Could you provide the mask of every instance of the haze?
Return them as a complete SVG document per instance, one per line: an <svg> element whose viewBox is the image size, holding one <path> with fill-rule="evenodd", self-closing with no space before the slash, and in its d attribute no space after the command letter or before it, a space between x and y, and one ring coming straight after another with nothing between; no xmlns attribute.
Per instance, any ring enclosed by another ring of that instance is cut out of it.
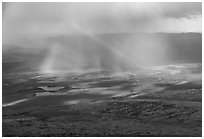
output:
<svg viewBox="0 0 204 139"><path fill-rule="evenodd" d="M154 65L163 64L170 60L169 55L169 48L171 48L168 39L154 34L159 32L166 33L181 33L196 32L201 33L202 10L201 3L3 3L3 44L10 44L2 47L5 52L7 48L11 49L15 46L20 46L26 48L48 48L46 55L39 66L39 70L43 72L58 71L72 71L88 69L110 69L116 71L131 69L135 69L139 67ZM115 37L119 34L123 36ZM108 37L108 35L113 34Z"/></svg>

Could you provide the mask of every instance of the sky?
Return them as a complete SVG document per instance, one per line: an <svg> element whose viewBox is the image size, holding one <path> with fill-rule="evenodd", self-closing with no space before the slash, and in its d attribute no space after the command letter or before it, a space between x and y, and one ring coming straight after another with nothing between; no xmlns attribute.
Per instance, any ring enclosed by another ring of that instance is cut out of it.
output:
<svg viewBox="0 0 204 139"><path fill-rule="evenodd" d="M132 3L128 2L122 3L117 2L113 3L45 3L47 2L33 3L18 2L16 3L3 3L3 43L9 43L15 40L19 40L23 38L56 36L59 35L68 35L89 34L112 33L120 33L127 32L136 33L140 32L144 33L165 32L169 33L194 32L202 32L202 3L197 2L193 3Z"/></svg>

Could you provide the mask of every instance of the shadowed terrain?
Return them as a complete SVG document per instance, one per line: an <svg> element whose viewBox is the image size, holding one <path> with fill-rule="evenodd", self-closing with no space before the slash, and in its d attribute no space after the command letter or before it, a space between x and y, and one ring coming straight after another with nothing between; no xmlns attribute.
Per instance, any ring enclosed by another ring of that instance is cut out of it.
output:
<svg viewBox="0 0 204 139"><path fill-rule="evenodd" d="M103 61L101 70L95 71L84 70L83 72L74 71L70 72L66 71L53 73L40 73L39 66L46 57L47 52L47 48L38 48L31 50L31 48L25 48L13 49L3 52L3 64L2 105L2 132L3 136L202 136L202 66L201 62L202 52L201 40L201 34L188 33L190 34L157 34L158 36L167 38L172 43L168 53L169 61L159 66L147 66L135 68L126 68L125 60L118 64L122 67L125 66L122 70L118 71L113 70L110 65L103 65L103 63L112 58L112 53L107 53L107 58ZM108 38L111 40L119 40L125 36L121 35L109 35L111 36L101 35L100 37L108 42ZM72 43L65 38L59 37L51 40L63 43L62 48L68 43ZM100 45L87 39L83 40L84 45ZM100 51L109 51L103 47ZM183 55L179 54L186 51Z"/></svg>

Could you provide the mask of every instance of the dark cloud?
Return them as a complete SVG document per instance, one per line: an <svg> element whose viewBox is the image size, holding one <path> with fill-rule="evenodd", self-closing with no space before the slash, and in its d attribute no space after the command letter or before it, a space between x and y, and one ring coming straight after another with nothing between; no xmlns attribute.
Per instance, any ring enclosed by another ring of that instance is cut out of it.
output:
<svg viewBox="0 0 204 139"><path fill-rule="evenodd" d="M161 3L161 6L164 12L164 16L168 17L177 18L187 17L187 18L191 15L201 15L202 13L202 3L200 2L186 2L178 3L180 2L175 2L173 3Z"/></svg>
<svg viewBox="0 0 204 139"><path fill-rule="evenodd" d="M175 31L174 27L178 27L176 29L183 32L187 31L186 29L193 31L196 25L196 31L200 29L201 30L200 22L201 16L196 16L202 14L201 3L132 3L62 3L27 3L23 3L2 3L7 6L3 13L4 14L3 23L3 40L13 38L17 39L21 37L27 37L30 35L47 35L45 34L54 35L70 35L81 33L88 33L131 32L152 32L167 31L171 30Z"/></svg>

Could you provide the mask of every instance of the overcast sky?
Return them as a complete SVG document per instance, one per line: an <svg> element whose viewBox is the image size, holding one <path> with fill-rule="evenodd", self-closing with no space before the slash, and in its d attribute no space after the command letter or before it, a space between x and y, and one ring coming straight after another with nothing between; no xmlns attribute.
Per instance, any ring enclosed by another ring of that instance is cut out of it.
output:
<svg viewBox="0 0 204 139"><path fill-rule="evenodd" d="M202 32L202 3L3 3L3 42L7 43L8 42L13 39L19 39L27 37L40 36L46 36L69 35L85 33L92 34L104 33L137 32L147 32L145 33L154 32L174 32L178 33L183 32Z"/></svg>

